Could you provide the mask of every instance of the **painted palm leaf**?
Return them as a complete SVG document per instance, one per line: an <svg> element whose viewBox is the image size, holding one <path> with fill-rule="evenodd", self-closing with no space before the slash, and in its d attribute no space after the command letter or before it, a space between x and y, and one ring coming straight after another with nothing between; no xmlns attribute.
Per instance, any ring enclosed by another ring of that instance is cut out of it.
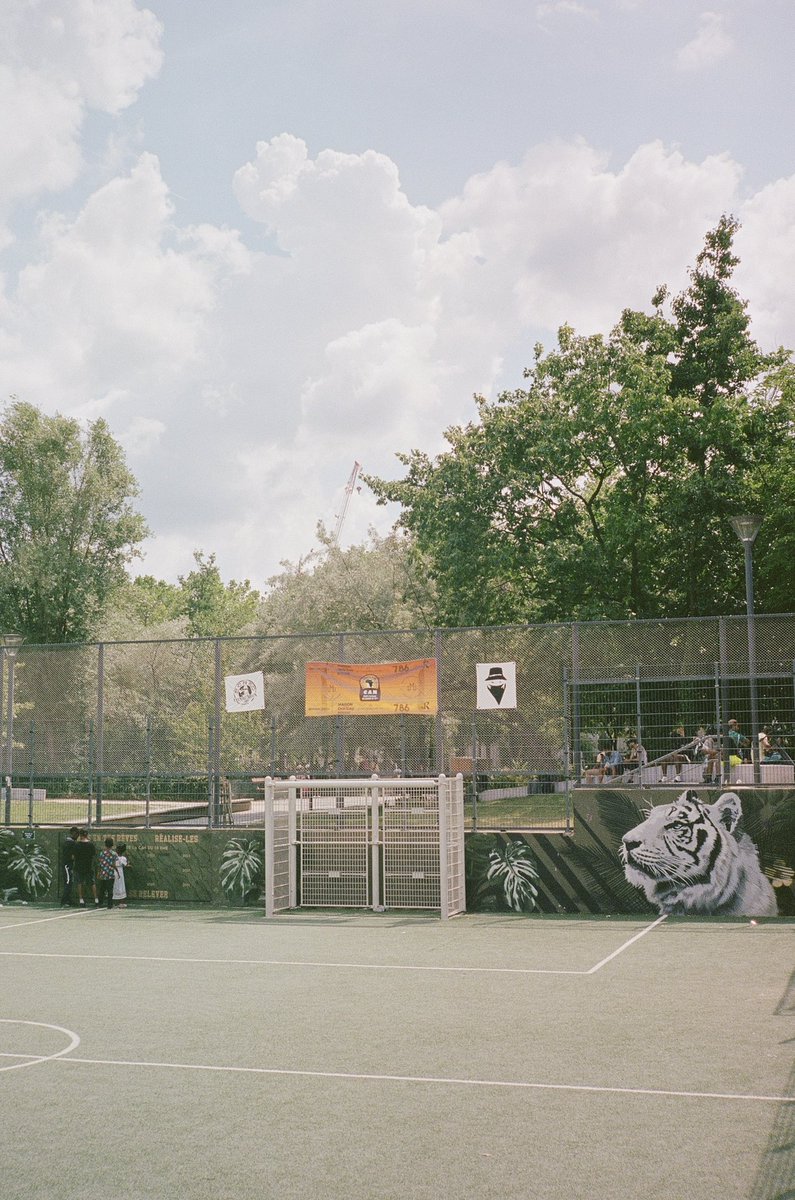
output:
<svg viewBox="0 0 795 1200"><path fill-rule="evenodd" d="M21 885L21 890L28 895L35 897L47 891L52 881L53 873L52 866L49 858L35 842L13 845L4 855L4 866L9 876Z"/></svg>
<svg viewBox="0 0 795 1200"><path fill-rule="evenodd" d="M263 880L263 858L261 848L256 840L243 838L229 840L223 854L219 873L222 886L228 896L238 896L244 900L257 892L261 887Z"/></svg>
<svg viewBox="0 0 795 1200"><path fill-rule="evenodd" d="M529 846L523 841L508 840L497 844L489 853L489 864L486 874L487 881L493 886L499 886L509 907L516 911L524 911L535 906L535 901L538 893L534 883L539 877Z"/></svg>

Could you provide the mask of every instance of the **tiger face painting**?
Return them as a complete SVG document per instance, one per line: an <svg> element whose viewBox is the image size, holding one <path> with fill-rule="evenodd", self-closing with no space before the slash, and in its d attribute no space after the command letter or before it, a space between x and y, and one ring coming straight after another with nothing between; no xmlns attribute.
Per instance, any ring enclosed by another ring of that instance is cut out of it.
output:
<svg viewBox="0 0 795 1200"><path fill-rule="evenodd" d="M684 791L673 804L652 807L647 819L624 834L619 852L627 880L644 891L648 899L664 914L731 914L753 916L776 915L777 907L773 888L761 871L756 847L748 835L736 830L743 812L737 793L726 792L713 804L702 803L694 791Z"/></svg>

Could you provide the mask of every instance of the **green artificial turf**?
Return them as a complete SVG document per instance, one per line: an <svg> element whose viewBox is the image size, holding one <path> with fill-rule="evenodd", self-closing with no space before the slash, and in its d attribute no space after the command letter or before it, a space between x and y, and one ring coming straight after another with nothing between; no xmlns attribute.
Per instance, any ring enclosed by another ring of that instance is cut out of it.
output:
<svg viewBox="0 0 795 1200"><path fill-rule="evenodd" d="M3 1193L14 1200L166 1200L251 1200L270 1197L333 1200L572 1200L680 1200L746 1200L780 1193L760 1190L795 1161L789 1106L773 1099L791 1093L795 1002L791 984L795 926L790 922L646 920L472 915L448 922L405 914L295 913L267 922L260 914L130 909L79 913L39 908L0 910L0 1066L0 1102L3 1114ZM68 1056L43 1063L20 1056L56 1053L69 1036L44 1025L72 1030L81 1042Z"/></svg>

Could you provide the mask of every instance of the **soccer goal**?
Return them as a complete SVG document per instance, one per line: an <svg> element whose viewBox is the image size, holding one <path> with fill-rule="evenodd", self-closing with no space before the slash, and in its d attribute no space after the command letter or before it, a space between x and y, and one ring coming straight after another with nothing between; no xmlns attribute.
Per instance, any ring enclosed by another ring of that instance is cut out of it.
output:
<svg viewBox="0 0 795 1200"><path fill-rule="evenodd" d="M296 907L438 910L444 920L465 910L463 776L404 779L264 780L266 917Z"/></svg>

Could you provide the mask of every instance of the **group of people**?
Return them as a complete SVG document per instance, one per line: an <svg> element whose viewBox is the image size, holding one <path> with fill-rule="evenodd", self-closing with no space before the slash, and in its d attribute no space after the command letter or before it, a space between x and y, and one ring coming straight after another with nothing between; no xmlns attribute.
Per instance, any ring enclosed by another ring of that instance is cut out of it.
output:
<svg viewBox="0 0 795 1200"><path fill-rule="evenodd" d="M721 740L714 727L700 727L692 737L687 736L684 725L677 725L672 731L669 751L652 761L658 766L681 765L700 762L704 767L704 783L719 785L722 778L723 760L727 761L731 770L750 758L751 739L743 734L736 719L732 717L727 723L721 747ZM586 784L608 777L622 775L646 765L649 761L647 752L638 740L630 740L625 754L616 748L600 750L594 765L583 773ZM783 750L774 740L771 728L765 725L759 735L759 761L765 765L790 761ZM678 771L673 782L679 782Z"/></svg>
<svg viewBox="0 0 795 1200"><path fill-rule="evenodd" d="M97 856L96 845L89 839L88 831L72 826L65 840L63 858L64 884L61 900L61 906L86 906L87 892L91 897L95 906L105 905L110 910L115 904L122 908L126 907L126 893L125 870L128 864L125 842L114 848L114 839L108 836L104 840L104 846Z"/></svg>

